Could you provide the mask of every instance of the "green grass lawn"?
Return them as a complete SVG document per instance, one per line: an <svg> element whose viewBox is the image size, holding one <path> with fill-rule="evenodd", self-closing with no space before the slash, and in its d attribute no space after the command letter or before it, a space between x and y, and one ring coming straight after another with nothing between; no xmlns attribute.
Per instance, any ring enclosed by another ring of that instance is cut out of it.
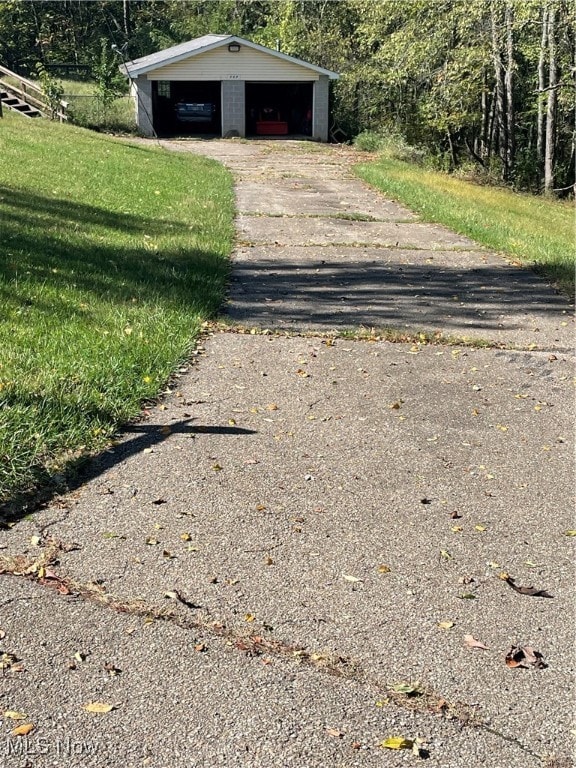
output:
<svg viewBox="0 0 576 768"><path fill-rule="evenodd" d="M356 169L359 176L391 197L405 204L421 215L424 220L443 224L487 247L535 268L570 296L574 295L576 251L575 245L576 223L574 203L555 201L527 194L519 194L503 188L482 186L442 173L432 171L394 159L380 157L374 161L358 165Z"/></svg>
<svg viewBox="0 0 576 768"><path fill-rule="evenodd" d="M216 162L190 155L170 153L151 146L131 145L75 127L8 114L0 121L0 426L0 501L37 484L78 456L101 448L122 423L138 414L142 401L158 394L177 365L187 357L204 321L217 311L223 299L233 238L233 189L230 174Z"/></svg>

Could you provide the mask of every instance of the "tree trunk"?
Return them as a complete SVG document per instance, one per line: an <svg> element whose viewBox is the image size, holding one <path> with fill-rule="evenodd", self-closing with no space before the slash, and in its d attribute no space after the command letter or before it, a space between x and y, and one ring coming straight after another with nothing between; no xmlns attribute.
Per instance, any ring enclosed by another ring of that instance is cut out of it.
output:
<svg viewBox="0 0 576 768"><path fill-rule="evenodd" d="M556 39L555 28L555 7L552 3L549 9L548 29L549 72L547 109L546 120L546 134L544 164L544 194L553 195L556 127L557 87Z"/></svg>
<svg viewBox="0 0 576 768"><path fill-rule="evenodd" d="M495 117L496 105L496 85L492 92L490 103L490 109L488 121L488 130L487 151L486 160L490 160L494 146Z"/></svg>
<svg viewBox="0 0 576 768"><path fill-rule="evenodd" d="M124 33L127 41L129 40L131 33L131 15L130 0L123 0L123 23Z"/></svg>
<svg viewBox="0 0 576 768"><path fill-rule="evenodd" d="M484 71L483 78L483 85L481 97L481 132L480 141L479 154L484 160L489 154L488 148L490 129L490 114L486 78L486 74Z"/></svg>
<svg viewBox="0 0 576 768"><path fill-rule="evenodd" d="M506 132L507 130L506 162L509 178L512 178L514 173L515 151L515 119L514 96L514 75L515 71L513 30L514 12L510 0L507 1L505 12L507 65L505 75L506 103Z"/></svg>
<svg viewBox="0 0 576 768"><path fill-rule="evenodd" d="M447 129L447 137L449 146L451 161L451 170L456 169L457 165L457 158L453 141L450 129Z"/></svg>
<svg viewBox="0 0 576 768"><path fill-rule="evenodd" d="M542 32L540 46L538 65L538 94L537 133L536 154L537 158L539 178L541 176L544 156L545 120L544 102L545 76L546 51L548 32L548 11L547 4L544 4L542 11Z"/></svg>
<svg viewBox="0 0 576 768"><path fill-rule="evenodd" d="M506 117L506 91L503 73L504 69L501 56L497 12L497 6L494 0L492 0L491 7L492 42L492 54L495 74L496 88L495 120L498 127L498 144L499 152L502 163L502 180L507 181L510 174L510 170L508 162L509 156L509 144Z"/></svg>

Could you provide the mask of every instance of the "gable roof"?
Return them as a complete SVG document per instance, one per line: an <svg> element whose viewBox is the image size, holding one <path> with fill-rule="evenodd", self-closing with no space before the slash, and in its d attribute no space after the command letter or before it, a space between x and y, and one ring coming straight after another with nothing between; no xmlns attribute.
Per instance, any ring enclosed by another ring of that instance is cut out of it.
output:
<svg viewBox="0 0 576 768"><path fill-rule="evenodd" d="M231 43L236 43L259 51L327 76L331 79L339 79L338 73L314 65L297 58L257 44L250 41L234 35L215 35L209 34L125 63L120 68L122 72L132 78L145 74L158 68L184 60Z"/></svg>

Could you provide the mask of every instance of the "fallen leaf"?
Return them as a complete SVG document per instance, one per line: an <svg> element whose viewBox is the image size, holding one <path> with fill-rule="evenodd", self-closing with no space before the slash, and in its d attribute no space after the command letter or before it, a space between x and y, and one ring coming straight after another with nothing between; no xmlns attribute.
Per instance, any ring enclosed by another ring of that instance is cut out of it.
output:
<svg viewBox="0 0 576 768"><path fill-rule="evenodd" d="M257 504L256 507L256 511L260 511L258 512L264 511L266 510L266 506L262 504Z"/></svg>
<svg viewBox="0 0 576 768"><path fill-rule="evenodd" d="M266 406L267 410L272 411L274 411L278 410L278 407L276 403L272 403Z"/></svg>
<svg viewBox="0 0 576 768"><path fill-rule="evenodd" d="M14 654L4 652L0 657L0 670L12 669L18 660Z"/></svg>
<svg viewBox="0 0 576 768"><path fill-rule="evenodd" d="M14 720L23 720L27 718L27 714L16 711L9 710L5 710L3 714L4 717Z"/></svg>
<svg viewBox="0 0 576 768"><path fill-rule="evenodd" d="M121 673L121 669L117 667L112 663L109 662L104 664L104 670L112 677L114 677Z"/></svg>
<svg viewBox="0 0 576 768"><path fill-rule="evenodd" d="M386 574L391 572L391 568L388 566L383 564L378 567L378 572L382 574Z"/></svg>
<svg viewBox="0 0 576 768"><path fill-rule="evenodd" d="M205 643L198 643L194 646L194 650L197 652L201 652L199 653L206 652L208 649Z"/></svg>
<svg viewBox="0 0 576 768"><path fill-rule="evenodd" d="M479 524L474 526L475 530L482 532L486 531L487 527L484 525Z"/></svg>
<svg viewBox="0 0 576 768"><path fill-rule="evenodd" d="M274 564L274 560L269 556L267 556L264 560L264 564L269 566L270 565Z"/></svg>
<svg viewBox="0 0 576 768"><path fill-rule="evenodd" d="M510 668L529 668L532 666L539 669L547 668L547 664L544 662L542 654L529 646L522 647L520 646L512 646L505 657L505 663Z"/></svg>
<svg viewBox="0 0 576 768"><path fill-rule="evenodd" d="M404 694L408 696L417 696L422 695L423 692L421 688L419 683L410 683L402 682L389 686L389 689L397 693Z"/></svg>
<svg viewBox="0 0 576 768"><path fill-rule="evenodd" d="M212 469L217 472L222 470L222 466L218 463L217 463L213 465L212 464Z"/></svg>
<svg viewBox="0 0 576 768"><path fill-rule="evenodd" d="M187 542L191 540L192 538L191 534L186 532L187 533L182 533L179 538L183 541Z"/></svg>
<svg viewBox="0 0 576 768"><path fill-rule="evenodd" d="M159 542L158 540L152 537L148 537L145 541L145 544L151 546L157 545Z"/></svg>
<svg viewBox="0 0 576 768"><path fill-rule="evenodd" d="M565 533L566 536L572 537L576 537L576 530L567 530Z"/></svg>
<svg viewBox="0 0 576 768"><path fill-rule="evenodd" d="M458 596L459 599L467 599L471 600L472 599L476 599L477 596L475 594L468 592L469 593L464 593Z"/></svg>
<svg viewBox="0 0 576 768"><path fill-rule="evenodd" d="M116 704L111 704L100 702L90 702L90 703L83 705L83 709L88 712L93 713L98 713L103 714L108 713L116 708Z"/></svg>
<svg viewBox="0 0 576 768"><path fill-rule="evenodd" d="M345 734L346 733L337 729L327 727L326 730L325 728L327 734L337 738L342 738Z"/></svg>
<svg viewBox="0 0 576 768"><path fill-rule="evenodd" d="M438 622L438 627L446 630L453 628L455 625L455 623L451 621L446 621L442 622Z"/></svg>
<svg viewBox="0 0 576 768"><path fill-rule="evenodd" d="M172 560L176 558L176 556L172 554L169 550L163 550L163 552L162 554L165 559Z"/></svg>
<svg viewBox="0 0 576 768"><path fill-rule="evenodd" d="M516 585L513 578L506 574L508 577L503 579L508 585L518 593L526 595L533 596L548 598L553 598L553 595L549 593L545 590L535 588L531 586L529 587ZM502 573L501 578L505 575Z"/></svg>
<svg viewBox="0 0 576 768"><path fill-rule="evenodd" d="M39 545L41 541L41 537L37 535L35 535L31 537L30 542L32 546L39 546Z"/></svg>
<svg viewBox="0 0 576 768"><path fill-rule="evenodd" d="M85 661L86 657L86 655L78 651L74 654L74 659L79 662L81 663Z"/></svg>
<svg viewBox="0 0 576 768"><path fill-rule="evenodd" d="M152 504L157 505L162 505L167 503L167 501L166 500L162 498L159 498L152 501Z"/></svg>
<svg viewBox="0 0 576 768"><path fill-rule="evenodd" d="M384 748L396 750L407 749L412 749L414 745L414 741L400 736L395 737L391 737L387 738L381 742L380 746Z"/></svg>
<svg viewBox="0 0 576 768"><path fill-rule="evenodd" d="M255 617L254 615L250 613L246 613L244 617L244 619L245 621L250 623L255 621Z"/></svg>
<svg viewBox="0 0 576 768"><path fill-rule="evenodd" d="M116 539L114 538L122 539L127 538L123 535L118 534L114 532L105 532L101 535L106 539Z"/></svg>
<svg viewBox="0 0 576 768"><path fill-rule="evenodd" d="M464 642L467 647L473 649L490 650L487 646L470 634L465 634L463 637Z"/></svg>
<svg viewBox="0 0 576 768"><path fill-rule="evenodd" d="M354 583L363 582L363 579L350 575L343 574L343 579L350 582Z"/></svg>
<svg viewBox="0 0 576 768"><path fill-rule="evenodd" d="M31 723L26 723L14 728L11 732L11 736L25 736L29 734L35 727L35 725Z"/></svg>

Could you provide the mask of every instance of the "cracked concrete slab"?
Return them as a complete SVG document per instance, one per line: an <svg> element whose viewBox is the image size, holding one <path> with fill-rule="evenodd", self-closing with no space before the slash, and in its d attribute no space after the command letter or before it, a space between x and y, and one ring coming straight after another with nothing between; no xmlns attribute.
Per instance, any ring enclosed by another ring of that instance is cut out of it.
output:
<svg viewBox="0 0 576 768"><path fill-rule="evenodd" d="M286 180L281 186L277 185L272 196L269 182L260 182L249 179L239 180L236 185L236 197L238 210L243 213L260 213L278 215L320 215L335 216L349 214L372 217L379 220L402 221L418 219L414 213L402 206L374 195L362 182L356 179L348 179L345 191L339 181L327 179L321 176Z"/></svg>
<svg viewBox="0 0 576 768"><path fill-rule="evenodd" d="M184 766L211 766L321 768L327 766L376 768L384 761L393 768L406 765L406 754L384 751L379 745L383 738L399 733L422 735L430 754L429 766L457 765L461 755L470 755L475 765L487 764L497 750L500 762L492 762L493 768L537 768L542 763L521 742L503 743L498 734L486 731L478 741L476 728L443 721L435 714L403 712L388 706L376 706L379 694L356 682L319 673L290 660L249 656L226 642L164 622L141 623L129 615L108 611L10 578L11 604L3 603L3 627L6 632L5 644L23 660L25 672L3 674L1 706L27 715L25 721L9 721L0 740L0 762L4 768L78 766L120 768ZM111 702L117 707L107 714L91 714L82 707L92 701ZM30 722L36 727L27 737L10 736L10 730L20 722ZM39 625L39 606L58 616L61 622ZM117 671L112 675L106 671L107 664Z"/></svg>
<svg viewBox="0 0 576 768"><path fill-rule="evenodd" d="M566 409L571 385L571 362L534 354L338 340L334 345L311 339L219 334L211 339L199 365L179 380L174 393L91 470L95 477L65 499L0 538L10 551L35 550L28 543L39 530L80 547L61 554L59 571L78 581L89 578L123 598L162 603L166 592L177 589L213 619L313 649L352 657L375 679L422 681L448 700L472 702L494 728L512 738L520 732L525 748L542 755L570 728L571 673L566 651L571 643L573 620L571 543L564 533L572 524L572 413ZM503 661L507 650L516 643L536 646L550 666L545 670L509 670ZM505 569L521 582L548 589L553 600L518 595L497 576ZM491 651L472 651L463 645L464 633L480 638ZM528 764L522 750L509 766ZM450 631L438 626L446 620L455 623Z"/></svg>
<svg viewBox="0 0 576 768"><path fill-rule="evenodd" d="M415 222L358 221L341 218L307 218L248 216L241 214L237 218L238 236L241 243L245 241L261 244L294 245L330 245L334 247L357 244L385 247L420 248L427 251L432 251L448 248L458 248L470 251L481 250L477 245L465 237L459 236L440 226Z"/></svg>

